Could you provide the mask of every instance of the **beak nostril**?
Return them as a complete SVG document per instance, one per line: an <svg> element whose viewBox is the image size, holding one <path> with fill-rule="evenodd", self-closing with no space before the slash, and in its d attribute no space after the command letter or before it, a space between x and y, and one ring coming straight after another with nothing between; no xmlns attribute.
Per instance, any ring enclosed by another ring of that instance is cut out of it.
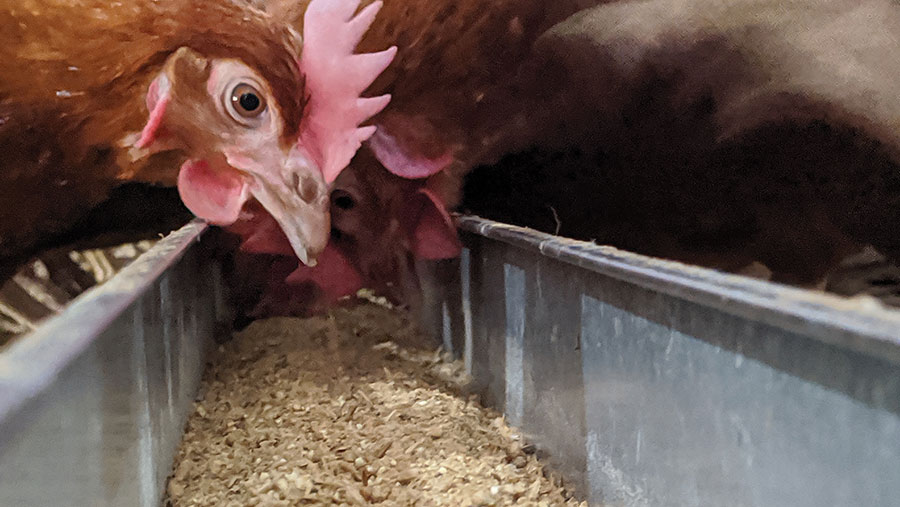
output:
<svg viewBox="0 0 900 507"><path fill-rule="evenodd" d="M294 174L293 176L294 188L296 188L302 200L308 203L312 203L318 196L317 187L315 181L311 178Z"/></svg>

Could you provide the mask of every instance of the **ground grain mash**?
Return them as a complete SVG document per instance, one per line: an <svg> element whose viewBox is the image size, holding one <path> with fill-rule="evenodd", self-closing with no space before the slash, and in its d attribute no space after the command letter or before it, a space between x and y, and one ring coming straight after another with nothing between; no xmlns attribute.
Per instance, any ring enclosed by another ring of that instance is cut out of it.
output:
<svg viewBox="0 0 900 507"><path fill-rule="evenodd" d="M466 394L466 378L461 364L442 357L401 313L366 301L354 307L334 310L330 315L306 319L280 318L255 322L214 353L205 377L202 398L191 418L168 485L168 506L338 505L380 504L385 505L577 505L553 474L547 473L517 432L509 427L498 413L480 406L475 397Z"/></svg>

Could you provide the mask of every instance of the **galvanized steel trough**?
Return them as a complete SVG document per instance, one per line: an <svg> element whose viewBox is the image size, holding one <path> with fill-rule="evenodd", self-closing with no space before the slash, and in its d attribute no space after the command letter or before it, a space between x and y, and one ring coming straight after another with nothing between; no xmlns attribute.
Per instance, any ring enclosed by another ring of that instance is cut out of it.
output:
<svg viewBox="0 0 900 507"><path fill-rule="evenodd" d="M900 505L900 315L868 300L852 301L667 262L472 217L460 217L465 249L458 261L420 265L427 311L423 321L465 362L487 402L500 408L536 442L539 452L595 504L721 506ZM62 314L0 354L0 506L158 506L175 449L198 386L206 347L227 315L219 270L199 241L206 226L196 221L168 237L106 284L83 295Z"/></svg>
<svg viewBox="0 0 900 507"><path fill-rule="evenodd" d="M198 386L204 363L205 348L217 329L217 321L226 315L219 271L198 242L207 226L196 220L165 238L106 283L83 294L63 312L0 352L0 506L23 507L85 506L154 507L160 505L167 476Z"/></svg>
<svg viewBox="0 0 900 507"><path fill-rule="evenodd" d="M432 281L428 286L448 289L427 291L430 306L442 309L427 322L448 346L462 355L486 398L535 440L543 452L594 504L708 506L900 506L900 314L870 300L849 300L651 258L472 217L460 217L465 249L459 262L438 264L422 270Z"/></svg>

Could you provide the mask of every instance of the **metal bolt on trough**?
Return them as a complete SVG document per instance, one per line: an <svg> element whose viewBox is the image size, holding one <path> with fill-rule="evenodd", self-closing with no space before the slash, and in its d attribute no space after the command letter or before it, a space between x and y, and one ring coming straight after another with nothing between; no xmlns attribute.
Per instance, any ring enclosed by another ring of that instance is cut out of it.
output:
<svg viewBox="0 0 900 507"><path fill-rule="evenodd" d="M594 504L641 506L900 506L900 314L871 301L843 299L650 258L472 217L460 218L465 248L460 261L425 267L427 287L447 286L447 291L430 290L426 307L444 309L425 321L466 363L488 402L505 411L506 417L532 437L546 457Z"/></svg>
<svg viewBox="0 0 900 507"><path fill-rule="evenodd" d="M168 236L106 283L83 294L62 313L0 352L0 505L20 507L79 506L159 506L167 477L198 387L204 363L205 350L224 312L220 273L198 242L207 226L196 220Z"/></svg>

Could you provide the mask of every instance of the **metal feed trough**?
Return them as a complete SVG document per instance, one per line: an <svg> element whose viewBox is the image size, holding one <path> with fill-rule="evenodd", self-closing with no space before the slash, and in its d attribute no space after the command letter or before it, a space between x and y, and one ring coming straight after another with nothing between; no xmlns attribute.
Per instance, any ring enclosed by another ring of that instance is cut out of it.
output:
<svg viewBox="0 0 900 507"><path fill-rule="evenodd" d="M460 221L466 248L458 261L419 266L425 280L426 322L466 364L489 403L499 407L534 440L543 457L561 471L593 504L731 506L883 506L900 504L900 314L864 300L851 301L649 258L465 216ZM205 227L194 222L163 241L106 284L82 296L66 312L0 354L0 506L158 505L176 446L198 382L206 346L224 315L218 270L197 241Z"/></svg>
<svg viewBox="0 0 900 507"><path fill-rule="evenodd" d="M104 284L81 295L65 311L0 352L0 506L19 507L93 506L158 507L176 448L199 385L206 347L217 328L217 320L225 316L219 271L198 241L207 227L195 221L168 236Z"/></svg>

